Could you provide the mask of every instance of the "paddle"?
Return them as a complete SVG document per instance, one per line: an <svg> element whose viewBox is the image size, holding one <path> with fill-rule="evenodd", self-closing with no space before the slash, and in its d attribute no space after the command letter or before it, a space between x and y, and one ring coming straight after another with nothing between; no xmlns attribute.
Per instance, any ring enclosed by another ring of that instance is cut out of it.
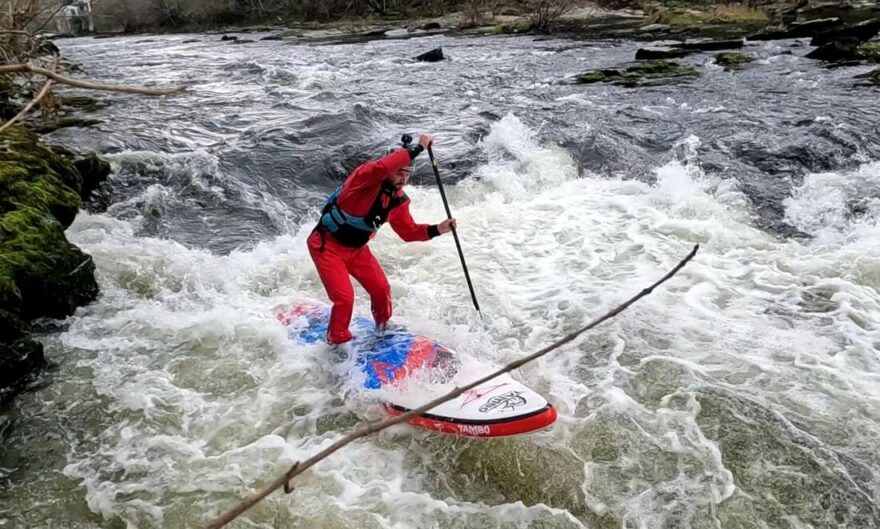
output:
<svg viewBox="0 0 880 529"><path fill-rule="evenodd" d="M481 319L482 319L482 314L479 307L475 293L462 250L456 229L453 226L452 232L460 259L473 303ZM443 202L447 215L447 219L452 219L451 213L442 183L440 177L436 161L431 146L427 148L432 167Z"/></svg>

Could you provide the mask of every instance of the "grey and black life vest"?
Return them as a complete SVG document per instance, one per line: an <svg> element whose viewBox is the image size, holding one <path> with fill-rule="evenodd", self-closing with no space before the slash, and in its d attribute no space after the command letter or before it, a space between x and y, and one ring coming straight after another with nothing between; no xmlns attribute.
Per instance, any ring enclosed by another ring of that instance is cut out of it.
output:
<svg viewBox="0 0 880 529"><path fill-rule="evenodd" d="M339 207L337 202L342 186L337 187L327 198L322 209L322 213L317 229L329 231L338 242L345 246L354 247L360 247L368 243L372 234L377 231L386 222L391 211L409 200L406 194L395 195L395 190L387 181L383 181L381 188L367 214L361 217L348 214ZM383 206L383 199L385 195L389 197L388 205Z"/></svg>

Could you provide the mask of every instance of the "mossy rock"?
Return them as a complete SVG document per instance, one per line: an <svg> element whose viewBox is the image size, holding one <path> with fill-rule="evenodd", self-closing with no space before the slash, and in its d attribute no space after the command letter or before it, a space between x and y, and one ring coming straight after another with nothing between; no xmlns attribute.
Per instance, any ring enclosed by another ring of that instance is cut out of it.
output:
<svg viewBox="0 0 880 529"><path fill-rule="evenodd" d="M754 58L739 52L724 52L715 55L714 62L728 70L739 69L750 62L754 61Z"/></svg>
<svg viewBox="0 0 880 529"><path fill-rule="evenodd" d="M25 336L29 329L29 321L39 317L65 318L78 307L95 299L99 290L94 275L95 266L91 258L67 241L63 230L73 221L80 204L80 193L97 185L89 181L85 184L76 164L100 174L110 171L99 160L88 157L77 160L70 152L57 152L39 142L34 134L19 127L11 127L0 134L0 389L24 380L26 373L42 364L42 347Z"/></svg>
<svg viewBox="0 0 880 529"><path fill-rule="evenodd" d="M0 134L0 213L10 211L22 205L26 205L47 211L57 219L65 228L71 224L80 206L79 192L82 186L82 178L73 164L38 142L35 135L20 127L10 127Z"/></svg>
<svg viewBox="0 0 880 529"><path fill-rule="evenodd" d="M675 77L697 75L697 70L693 67L689 65L684 65L674 61L658 60L633 65L625 70L630 74L637 74L646 78L658 78Z"/></svg>
<svg viewBox="0 0 880 529"><path fill-rule="evenodd" d="M111 172L111 168L110 164L93 153L82 156L75 153L61 146L51 145L51 150L69 161L73 163L81 178L81 186L79 190L79 195L83 201L88 200L91 194L99 185L105 181Z"/></svg>
<svg viewBox="0 0 880 529"><path fill-rule="evenodd" d="M493 30L493 34L518 34L527 33L532 30L532 26L530 22L526 21L515 21L517 22L505 23L496 25Z"/></svg>
<svg viewBox="0 0 880 529"><path fill-rule="evenodd" d="M598 82L602 82L608 80L608 75L606 72L609 70L597 70L589 72L580 75L576 78L579 84L589 84ZM619 75L619 71L615 70L612 70L613 74L611 75Z"/></svg>
<svg viewBox="0 0 880 529"><path fill-rule="evenodd" d="M65 228L71 223L78 209L80 202L74 195L84 200L107 178L111 170L109 163L92 154L81 156L61 147L40 145L36 136L23 129L13 128L0 136L0 212L8 211L18 204L25 204L45 209L54 215Z"/></svg>
<svg viewBox="0 0 880 529"><path fill-rule="evenodd" d="M37 208L23 206L0 216L0 283L13 282L21 295L20 316L24 321L44 316L62 319L72 314L75 308L94 300L98 292L98 287L94 277L95 266L91 258L66 240L63 227L53 216Z"/></svg>
<svg viewBox="0 0 880 529"><path fill-rule="evenodd" d="M599 82L609 82L623 86L631 87L636 86L647 80L656 80L699 75L694 67L673 61L655 60L633 65L623 69L602 69L591 71L580 75L576 78L577 84L589 84Z"/></svg>
<svg viewBox="0 0 880 529"><path fill-rule="evenodd" d="M880 69L876 69L866 73L854 76L855 80L856 79L864 80L859 83L867 86L874 85L880 86Z"/></svg>
<svg viewBox="0 0 880 529"><path fill-rule="evenodd" d="M857 55L861 58L873 62L880 62L880 41L870 41L872 42L867 42L860 45L857 51Z"/></svg>

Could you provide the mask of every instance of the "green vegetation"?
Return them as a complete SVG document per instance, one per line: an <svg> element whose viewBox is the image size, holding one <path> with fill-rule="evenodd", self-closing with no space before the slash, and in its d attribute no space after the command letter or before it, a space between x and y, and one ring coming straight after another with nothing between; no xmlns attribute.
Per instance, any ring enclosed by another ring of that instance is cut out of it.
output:
<svg viewBox="0 0 880 529"><path fill-rule="evenodd" d="M880 41L873 41L869 42L866 42L860 45L857 51L858 57L874 62L880 62Z"/></svg>
<svg viewBox="0 0 880 529"><path fill-rule="evenodd" d="M579 75L576 79L578 84L589 84L599 82L609 82L619 85L631 87L636 86L647 80L656 80L699 75L694 67L673 61L661 60L655 60L647 62L636 64L623 69L601 69L592 71Z"/></svg>
<svg viewBox="0 0 880 529"><path fill-rule="evenodd" d="M715 55L715 63L723 67L728 70L738 69L748 63L753 61L753 58L742 53L736 52L723 52Z"/></svg>
<svg viewBox="0 0 880 529"><path fill-rule="evenodd" d="M530 23L526 21L515 21L515 22L500 24L495 26L493 30L493 34L513 34L526 33L531 31L532 27Z"/></svg>
<svg viewBox="0 0 880 529"><path fill-rule="evenodd" d="M698 9L679 7L658 6L648 11L650 15L650 23L664 24L675 27L686 27L707 24L729 24L761 27L769 23L770 19L766 11L740 4L726 4L714 6L708 9Z"/></svg>
<svg viewBox="0 0 880 529"><path fill-rule="evenodd" d="M92 301L98 293L93 261L65 239L64 229L74 220L81 201L80 194L84 187L94 188L93 178L85 179L69 157L41 144L33 133L14 125L0 133L0 335L0 388L17 383L27 373L42 362L42 350L39 344L25 337L29 320L43 316L62 318L70 315L76 307ZM99 166L99 173L107 170L107 166Z"/></svg>

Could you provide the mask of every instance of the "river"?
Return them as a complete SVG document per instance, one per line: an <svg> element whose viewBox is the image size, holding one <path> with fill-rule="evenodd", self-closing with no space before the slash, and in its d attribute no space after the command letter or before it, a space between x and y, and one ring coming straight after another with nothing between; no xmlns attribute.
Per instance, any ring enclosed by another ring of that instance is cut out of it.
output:
<svg viewBox="0 0 880 529"><path fill-rule="evenodd" d="M344 398L325 348L289 342L271 310L302 298L326 298L304 245L322 199L357 164L377 156L404 133L434 132L435 151L485 320L478 324L451 237L405 245L386 227L372 246L392 282L396 321L478 360L498 365L539 348L601 314L660 277L699 242L700 253L677 277L622 315L515 375L557 405L560 419L549 431L503 440L457 439L400 426L354 444L300 477L293 495L275 494L231 525L237 528L396 528L647 529L880 528L880 103L876 89L854 88L851 77L868 67L826 69L803 56L810 48L800 41L751 42L744 51L758 59L739 72L726 72L704 54L681 59L698 67L700 78L637 88L571 83L580 72L630 61L639 44L515 36L470 38L443 36L329 45L256 40L267 34L248 34L256 42L222 43L218 34L59 39L61 52L93 80L148 86L188 85L187 93L162 99L120 94L89 94L110 104L92 116L105 121L94 129L60 129L46 140L98 153L114 166L109 182L67 231L69 239L95 258L102 295L65 321L38 326L50 365L36 390L21 395L0 414L0 528L196 528L290 465L338 439L358 421L378 416L367 398ZM422 158L409 192L415 219L436 223L446 215L429 166ZM439 63L415 63L410 58L441 45L448 59ZM356 311L368 314L367 296L358 286Z"/></svg>

